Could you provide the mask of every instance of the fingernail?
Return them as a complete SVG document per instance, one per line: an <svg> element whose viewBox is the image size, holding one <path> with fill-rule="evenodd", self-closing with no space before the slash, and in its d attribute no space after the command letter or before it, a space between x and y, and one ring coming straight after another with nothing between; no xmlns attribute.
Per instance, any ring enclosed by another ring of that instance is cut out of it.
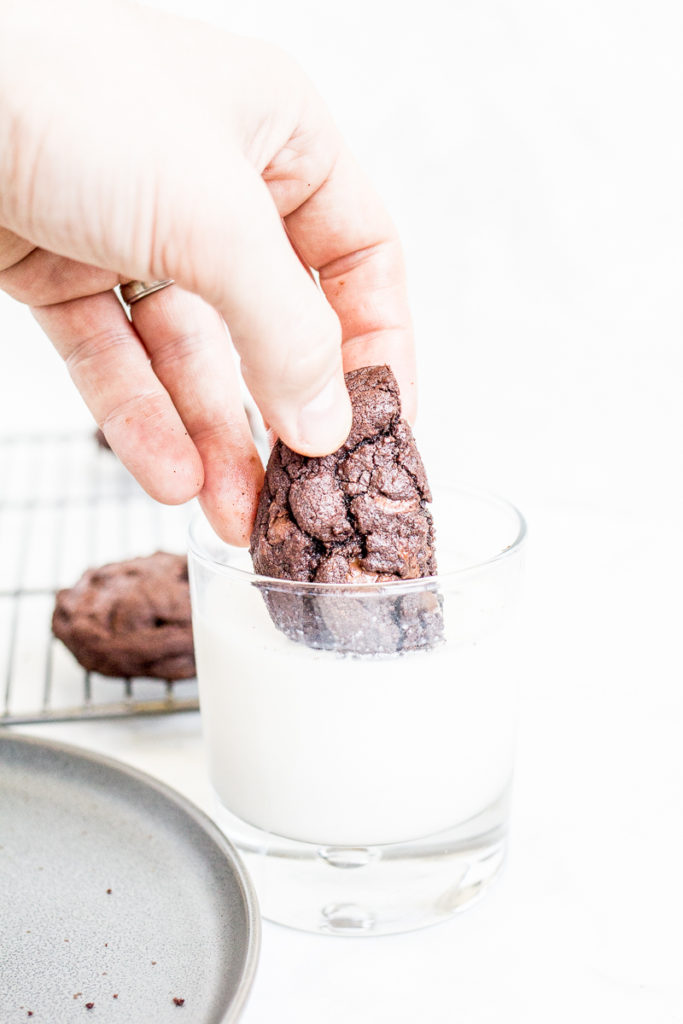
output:
<svg viewBox="0 0 683 1024"><path fill-rule="evenodd" d="M302 454L321 456L333 452L343 444L350 432L352 415L348 393L342 374L335 374L315 397L301 409L298 422L299 443L298 448Z"/></svg>

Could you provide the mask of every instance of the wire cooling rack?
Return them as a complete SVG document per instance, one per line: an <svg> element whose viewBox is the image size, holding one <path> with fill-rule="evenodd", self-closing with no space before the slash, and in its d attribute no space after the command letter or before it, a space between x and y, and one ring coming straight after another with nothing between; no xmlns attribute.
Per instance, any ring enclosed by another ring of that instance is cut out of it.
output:
<svg viewBox="0 0 683 1024"><path fill-rule="evenodd" d="M198 704L196 680L169 682L145 679L112 679L84 671L65 647L50 632L56 590L73 584L86 568L161 550L183 552L186 548L185 534L193 506L163 507L148 497L112 453L99 447L93 433L72 434L0 437L0 725L116 717L197 710Z"/></svg>

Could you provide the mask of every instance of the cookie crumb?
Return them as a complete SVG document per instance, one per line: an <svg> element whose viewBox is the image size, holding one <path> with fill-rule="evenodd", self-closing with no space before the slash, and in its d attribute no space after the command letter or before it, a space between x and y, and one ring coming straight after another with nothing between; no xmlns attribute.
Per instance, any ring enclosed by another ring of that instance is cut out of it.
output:
<svg viewBox="0 0 683 1024"><path fill-rule="evenodd" d="M73 995L74 1000L82 996L83 993L82 992L78 992Z"/></svg>
<svg viewBox="0 0 683 1024"><path fill-rule="evenodd" d="M118 999L118 993L114 993L112 997L114 999Z"/></svg>
<svg viewBox="0 0 683 1024"><path fill-rule="evenodd" d="M155 965L158 963L155 961L151 961L152 966L153 965Z"/></svg>
<svg viewBox="0 0 683 1024"><path fill-rule="evenodd" d="M112 893L112 889L110 888L109 887L106 891L107 894L111 894Z"/></svg>
<svg viewBox="0 0 683 1024"><path fill-rule="evenodd" d="M179 1007L184 1005L185 999L183 998L174 997L173 1000L174 1005L178 1006Z"/></svg>

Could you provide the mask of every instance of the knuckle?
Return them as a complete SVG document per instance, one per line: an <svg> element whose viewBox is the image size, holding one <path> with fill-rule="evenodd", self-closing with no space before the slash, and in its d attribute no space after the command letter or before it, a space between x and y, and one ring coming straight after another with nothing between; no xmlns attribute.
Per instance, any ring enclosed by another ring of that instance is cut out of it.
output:
<svg viewBox="0 0 683 1024"><path fill-rule="evenodd" d="M40 287L33 270L32 264L35 251L33 250L22 259L17 260L0 272L0 288L16 301L29 305L37 305L40 291ZM0 254L0 265L4 262Z"/></svg>
<svg viewBox="0 0 683 1024"><path fill-rule="evenodd" d="M125 324L120 327L107 326L90 334L77 343L65 357L65 362L72 376L80 372L84 372L93 361L100 361L105 357L118 350L120 346L131 344L130 332Z"/></svg>
<svg viewBox="0 0 683 1024"><path fill-rule="evenodd" d="M116 275L31 246L31 250L0 273L0 287L16 300L35 308L65 303L84 296L95 294L112 289L116 282ZM2 241L0 236L0 268L3 262Z"/></svg>
<svg viewBox="0 0 683 1024"><path fill-rule="evenodd" d="M162 342L155 344L151 362L154 370L159 370L170 364L180 364L191 360L206 347L206 335L200 331L191 331L180 334L175 334Z"/></svg>
<svg viewBox="0 0 683 1024"><path fill-rule="evenodd" d="M164 419L167 411L165 394L157 390L151 389L137 392L118 401L111 407L98 425L104 430L121 421L128 422L134 420L138 422L146 422Z"/></svg>
<svg viewBox="0 0 683 1024"><path fill-rule="evenodd" d="M0 286L3 290L8 291L2 278L6 272L15 267L29 255L34 249L33 244L20 237L7 229L0 227Z"/></svg>
<svg viewBox="0 0 683 1024"><path fill-rule="evenodd" d="M220 449L220 456L224 458L224 450L232 441L232 431L227 423L211 422L195 428L192 432L192 438L195 444L205 449L216 447Z"/></svg>

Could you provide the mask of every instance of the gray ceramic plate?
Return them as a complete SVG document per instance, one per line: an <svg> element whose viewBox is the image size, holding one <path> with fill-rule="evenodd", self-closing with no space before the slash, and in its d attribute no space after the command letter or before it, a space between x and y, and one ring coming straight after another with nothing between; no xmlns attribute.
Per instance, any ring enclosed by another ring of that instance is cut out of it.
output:
<svg viewBox="0 0 683 1024"><path fill-rule="evenodd" d="M226 1024L239 1018L255 974L260 938L259 917L253 888L231 845L204 814L162 783L117 762L67 746L14 735L0 736L0 1020L3 1024L31 1020L33 1024L68 1024L73 1021L125 1024Z"/></svg>

